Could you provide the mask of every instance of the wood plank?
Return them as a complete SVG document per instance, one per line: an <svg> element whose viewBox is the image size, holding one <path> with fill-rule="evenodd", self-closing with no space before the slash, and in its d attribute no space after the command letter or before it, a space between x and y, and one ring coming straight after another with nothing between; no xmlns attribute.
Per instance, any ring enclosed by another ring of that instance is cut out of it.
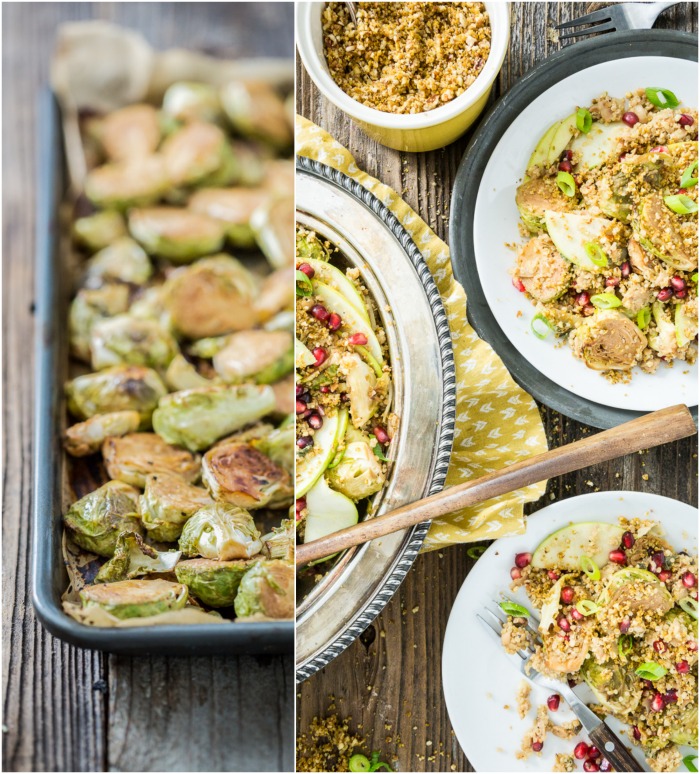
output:
<svg viewBox="0 0 700 774"><path fill-rule="evenodd" d="M402 771L473 771L454 736L442 697L441 652L446 624L454 599L473 564L462 545L420 556L402 586L383 613L344 654L299 687L297 707L298 729L304 732L313 717L334 713L351 718L351 731L366 735L366 751L379 750ZM404 199L422 215L443 239L447 239L450 193L459 162L472 132L449 147L426 154L403 154L380 146L363 135L342 113L324 101L298 62L297 67L298 111L328 130L353 153L360 167L403 193ZM550 480L544 498L527 508L529 513L555 500L598 490L630 490L657 493L697 505L697 437ZM502 94L536 63L559 48L547 31L555 24L594 10L595 3L512 3L511 45L492 97ZM544 407L540 407L550 447L569 443L597 431L570 420ZM697 32L697 5L684 2L663 13L656 26ZM396 169L401 170L398 184Z"/></svg>

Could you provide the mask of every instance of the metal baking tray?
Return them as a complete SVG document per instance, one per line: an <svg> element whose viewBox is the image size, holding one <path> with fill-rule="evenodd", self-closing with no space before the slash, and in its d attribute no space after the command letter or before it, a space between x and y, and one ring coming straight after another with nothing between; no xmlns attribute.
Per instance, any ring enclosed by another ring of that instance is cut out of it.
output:
<svg viewBox="0 0 700 774"><path fill-rule="evenodd" d="M126 628L100 628L83 625L63 613L60 597L69 583L61 547L62 532L63 484L66 477L66 458L60 441L65 407L62 388L68 370L67 313L70 291L68 273L63 269L59 247L60 237L59 211L68 188L60 112L53 94L47 89L41 98L38 143L38 190L36 234L36 351L33 514L32 533L32 599L38 618L50 633L77 646L130 655L191 655L251 653L262 654L292 652L294 645L294 621L279 621L219 624L170 625Z"/></svg>

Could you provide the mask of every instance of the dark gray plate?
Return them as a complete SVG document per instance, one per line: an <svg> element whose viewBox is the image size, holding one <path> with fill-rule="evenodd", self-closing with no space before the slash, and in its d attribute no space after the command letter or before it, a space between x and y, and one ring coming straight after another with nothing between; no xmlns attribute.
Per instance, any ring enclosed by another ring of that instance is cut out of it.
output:
<svg viewBox="0 0 700 774"><path fill-rule="evenodd" d="M496 102L480 124L460 163L452 194L449 228L449 241L454 273L467 292L469 320L479 335L493 347L517 382L531 395L551 408L584 424L606 429L640 416L645 412L629 411L599 404L577 396L546 377L522 356L505 335L493 314L484 295L478 274L473 242L474 212L480 182L491 155L503 134L520 112L545 90L574 73L603 62L639 56L664 56L698 61L698 38L690 33L668 30L633 30L606 34L575 44L549 57L525 75L509 92ZM692 413L697 423L697 407Z"/></svg>

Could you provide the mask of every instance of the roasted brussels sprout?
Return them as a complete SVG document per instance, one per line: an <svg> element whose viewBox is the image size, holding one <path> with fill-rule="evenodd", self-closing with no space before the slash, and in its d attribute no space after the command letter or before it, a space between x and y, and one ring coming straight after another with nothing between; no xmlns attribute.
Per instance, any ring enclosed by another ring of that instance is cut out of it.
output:
<svg viewBox="0 0 700 774"><path fill-rule="evenodd" d="M629 370L636 364L647 344L647 338L639 328L623 314L614 310L598 311L577 328L571 336L570 341L574 354L583 360L589 368L600 371L611 370Z"/></svg>
<svg viewBox="0 0 700 774"><path fill-rule="evenodd" d="M106 438L116 436L121 436L137 431L141 423L141 417L137 411L120 411L111 413L96 415L84 421L70 426L65 432L64 447L68 453L76 457L85 456L99 451Z"/></svg>
<svg viewBox="0 0 700 774"><path fill-rule="evenodd" d="M160 121L157 110L152 106L147 104L133 104L108 113L102 120L99 133L101 144L108 158L113 161L127 161L151 156L155 151L160 143L161 137L161 130Z"/></svg>
<svg viewBox="0 0 700 774"><path fill-rule="evenodd" d="M282 521L281 527L275 528L269 533L262 537L263 546L262 553L270 559L275 559L293 562L295 554L295 524L294 519L290 518Z"/></svg>
<svg viewBox="0 0 700 774"><path fill-rule="evenodd" d="M544 303L555 300L568 290L571 278L572 264L562 257L549 236L545 233L531 239L518 253L517 262L517 275L528 293L537 301Z"/></svg>
<svg viewBox="0 0 700 774"><path fill-rule="evenodd" d="M93 284L97 282L116 281L138 285L143 285L152 277L153 269L150 259L141 246L127 235L116 240L108 246L103 248L85 264L85 276L87 284Z"/></svg>
<svg viewBox="0 0 700 774"><path fill-rule="evenodd" d="M231 81L222 88L220 95L221 102L225 112L235 129L243 135L256 139L261 139L276 147L285 148L291 145L293 137L292 130L283 101L269 84L262 82Z"/></svg>
<svg viewBox="0 0 700 774"><path fill-rule="evenodd" d="M218 502L197 511L185 524L179 540L179 548L187 556L200 556L208 559L225 560L249 558L259 553L262 547L260 535L250 514L246 511L228 503Z"/></svg>
<svg viewBox="0 0 700 774"><path fill-rule="evenodd" d="M170 314L165 306L164 297L164 285L155 285L141 290L128 309L128 314L135 318L152 320L157 321L164 330L174 333L173 326Z"/></svg>
<svg viewBox="0 0 700 774"><path fill-rule="evenodd" d="M223 348L213 356L213 364L215 371L225 382L233 384L251 381L262 384L276 382L292 371L294 364L293 336L289 332L252 330L232 334Z"/></svg>
<svg viewBox="0 0 700 774"><path fill-rule="evenodd" d="M191 210L208 216L224 223L226 227L226 235L231 244L237 247L248 248L255 246L255 236L250 226L250 222L253 212L270 198L270 193L264 190L241 187L239 188L206 188L195 192L189 201L188 206Z"/></svg>
<svg viewBox="0 0 700 774"><path fill-rule="evenodd" d="M286 310L291 312L293 308L294 294L293 290L294 279L292 266L275 271L266 278L261 286L259 294L255 301L255 310L260 321L265 322L270 320L279 313ZM293 322L291 330L293 331Z"/></svg>
<svg viewBox="0 0 700 774"><path fill-rule="evenodd" d="M211 381L199 373L193 364L188 361L183 355L179 354L170 362L165 374L165 380L168 387L175 391L180 391L190 389L211 386Z"/></svg>
<svg viewBox="0 0 700 774"><path fill-rule="evenodd" d="M169 136L162 145L161 151L170 181L174 186L188 186L198 183L202 184L225 185L235 177L235 160L230 146L223 131L213 124L201 122L193 122L184 126Z"/></svg>
<svg viewBox="0 0 700 774"><path fill-rule="evenodd" d="M164 286L164 301L176 329L184 336L194 339L202 339L252 327L258 318L253 304L258 292L258 280L237 260L227 255L218 255L198 261L195 265L173 273Z"/></svg>
<svg viewBox="0 0 700 774"><path fill-rule="evenodd" d="M188 82L183 81L172 84L166 91L163 97L162 108L164 113L171 118L185 123L194 122L200 122L219 123L223 117L217 89L208 83Z"/></svg>
<svg viewBox="0 0 700 774"><path fill-rule="evenodd" d="M289 415L279 428L274 429L260 438L252 441L252 445L271 459L276 464L284 468L289 472L293 472L294 464L295 434L295 423L293 415Z"/></svg>
<svg viewBox="0 0 700 774"><path fill-rule="evenodd" d="M113 556L100 569L95 578L95 583L109 583L129 579L148 574L173 572L182 552L172 550L161 552L146 544L139 533L126 531L119 534Z"/></svg>
<svg viewBox="0 0 700 774"><path fill-rule="evenodd" d="M156 541L171 542L178 540L186 521L200 509L214 503L205 489L191 485L179 474L167 472L146 475L144 492L139 499L138 508L143 525L152 539Z"/></svg>
<svg viewBox="0 0 700 774"><path fill-rule="evenodd" d="M160 399L168 393L157 373L149 368L138 366L116 366L99 372L78 376L66 385L66 393L69 411L78 419L87 419L97 414L103 414L129 410L137 411L141 418L141 430L150 427L152 414Z"/></svg>
<svg viewBox="0 0 700 774"><path fill-rule="evenodd" d="M110 210L103 210L90 215L79 218L73 223L73 239L80 247L84 247L92 253L96 252L108 246L120 238L127 235L126 223L122 215L118 212Z"/></svg>
<svg viewBox="0 0 700 774"><path fill-rule="evenodd" d="M294 567L287 562L276 560L259 561L246 572L241 581L234 605L237 616L241 617L290 618L294 617Z"/></svg>
<svg viewBox="0 0 700 774"><path fill-rule="evenodd" d="M284 416L292 413L295 409L295 385L294 376L293 374L272 385L274 393L276 404L275 414Z"/></svg>
<svg viewBox="0 0 700 774"><path fill-rule="evenodd" d="M69 325L71 349L74 356L86 362L90 362L90 336L93 326L97 321L126 312L129 307L129 290L125 285L115 284L107 284L97 289L81 289L71 303L69 314Z"/></svg>
<svg viewBox="0 0 700 774"><path fill-rule="evenodd" d="M110 477L141 488L145 486L147 475L157 473L174 473L188 482L194 482L200 475L200 461L198 456L165 442L160 436L154 433L133 433L120 437L107 438L102 448L105 464Z"/></svg>
<svg viewBox="0 0 700 774"><path fill-rule="evenodd" d="M597 663L594 658L590 657L584 662L580 673L603 707L612 713L631 713L636 709L641 699L642 691L637 678L633 671L625 669L623 665L612 661L601 664Z"/></svg>
<svg viewBox="0 0 700 774"><path fill-rule="evenodd" d="M293 197L280 197L263 204L255 210L250 222L258 245L273 268L277 269L292 265L294 259L294 240L293 233L295 212L294 208Z"/></svg>
<svg viewBox="0 0 700 774"><path fill-rule="evenodd" d="M242 577L251 565L250 560L236 560L224 561L201 558L181 561L176 568L176 574L178 581L186 585L190 593L204 604L212 608L229 607L233 605Z"/></svg>
<svg viewBox="0 0 700 774"><path fill-rule="evenodd" d="M692 271L698 267L697 242L697 219L689 220L687 216L676 215L665 205L663 197L659 194L652 194L644 199L639 207L638 216L633 222L636 237L643 247L674 269Z"/></svg>
<svg viewBox="0 0 700 774"><path fill-rule="evenodd" d="M385 474L381 463L367 443L361 441L348 444L338 465L328 470L326 474L331 487L355 501L368 497L380 490L384 484Z"/></svg>
<svg viewBox="0 0 700 774"><path fill-rule="evenodd" d="M202 466L202 480L215 500L224 501L249 509L255 509L263 507L279 507L289 505L293 497L293 488L292 479L288 471L272 462L270 458L247 443L232 443L211 449L204 455Z"/></svg>
<svg viewBox="0 0 700 774"><path fill-rule="evenodd" d="M131 207L144 206L156 203L171 186L162 157L154 155L149 157L126 162L116 162L99 167L88 172L85 182L85 194L99 208L108 209L125 210Z"/></svg>
<svg viewBox="0 0 700 774"><path fill-rule="evenodd" d="M141 527L137 511L139 491L120 481L110 481L82 498L72 505L64 516L64 524L74 542L80 547L97 555L111 557L114 552L118 536L125 531L141 533Z"/></svg>
<svg viewBox="0 0 700 774"><path fill-rule="evenodd" d="M161 327L159 323L153 320L138 318L125 314L99 321L93 326L90 339L90 347L92 359L92 367L96 370L119 365L138 365L161 369L166 368L178 351L177 344L171 335Z"/></svg>
<svg viewBox="0 0 700 774"><path fill-rule="evenodd" d="M99 607L116 617L122 619L152 616L185 607L188 597L187 587L181 584L158 579L130 580L87 586L81 590L80 595L84 607Z"/></svg>
<svg viewBox="0 0 700 774"><path fill-rule="evenodd" d="M198 258L218 251L224 242L225 228L219 221L183 208L171 207L153 207L131 210L128 219L129 229L133 237L151 254L169 260L174 263L188 263Z"/></svg>
<svg viewBox="0 0 700 774"><path fill-rule="evenodd" d="M153 417L155 431L166 441L196 451L208 448L218 439L256 421L275 409L275 400L273 390L267 385L242 385L227 387L212 387L187 390L167 395L161 399Z"/></svg>
<svg viewBox="0 0 700 774"><path fill-rule="evenodd" d="M264 176L261 182L262 187L269 191L273 196L293 196L295 188L295 175L294 162L286 159L275 159L266 161L264 172Z"/></svg>
<svg viewBox="0 0 700 774"><path fill-rule="evenodd" d="M680 716L673 726L670 730L670 739L673 743L681 745L688 745L697 749L698 746L698 708L697 704L690 704L681 710Z"/></svg>

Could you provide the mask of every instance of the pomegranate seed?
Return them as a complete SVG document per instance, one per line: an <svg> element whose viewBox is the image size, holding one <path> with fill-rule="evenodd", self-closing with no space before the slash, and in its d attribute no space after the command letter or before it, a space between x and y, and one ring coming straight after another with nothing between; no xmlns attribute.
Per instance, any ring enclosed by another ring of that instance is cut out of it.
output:
<svg viewBox="0 0 700 774"><path fill-rule="evenodd" d="M664 694L663 698L664 704L677 703L678 699L677 689L670 689Z"/></svg>
<svg viewBox="0 0 700 774"><path fill-rule="evenodd" d="M570 174L573 168L571 161L567 159L565 159L560 162L558 166L558 170L566 172Z"/></svg>
<svg viewBox="0 0 700 774"><path fill-rule="evenodd" d="M584 742L579 742L576 746L574 750L574 757L579 760L585 759L588 755L589 749L588 745Z"/></svg>
<svg viewBox="0 0 700 774"><path fill-rule="evenodd" d="M300 400L296 400L296 414L303 414L307 409L307 404Z"/></svg>
<svg viewBox="0 0 700 774"><path fill-rule="evenodd" d="M689 596L693 599L697 600L698 598L698 591L696 590L692 590L689 592Z"/></svg>
<svg viewBox="0 0 700 774"><path fill-rule="evenodd" d="M322 347L317 347L312 350L312 353L315 359L315 366L318 367L326 360L328 355L326 350Z"/></svg>
<svg viewBox="0 0 700 774"><path fill-rule="evenodd" d="M296 512L299 513L305 509L306 507L306 499L307 498L304 497L297 499L295 504L296 508Z"/></svg>
<svg viewBox="0 0 700 774"><path fill-rule="evenodd" d="M304 388L303 385L296 385L296 397L300 397L303 392L304 392Z"/></svg>
<svg viewBox="0 0 700 774"><path fill-rule="evenodd" d="M572 604L575 594L574 590L571 586L566 586L561 589L561 601L565 604Z"/></svg>
<svg viewBox="0 0 700 774"><path fill-rule="evenodd" d="M623 547L629 550L634 546L635 540L634 536L629 530L623 533L621 542Z"/></svg>
<svg viewBox="0 0 700 774"><path fill-rule="evenodd" d="M612 771L612 767L610 762L605 758L603 758L599 766L599 771L604 772L608 772Z"/></svg>
<svg viewBox="0 0 700 774"><path fill-rule="evenodd" d="M309 312L314 318L320 321L326 321L330 314L324 306L320 304L315 304L310 308Z"/></svg>
<svg viewBox="0 0 700 774"><path fill-rule="evenodd" d="M583 307L589 304L590 298L588 293L584 291L576 296L575 300L578 305Z"/></svg>
<svg viewBox="0 0 700 774"><path fill-rule="evenodd" d="M340 395L340 399L342 403L346 403L350 400L348 395L346 394L348 393L341 393Z"/></svg>
<svg viewBox="0 0 700 774"><path fill-rule="evenodd" d="M512 580L516 580L520 578L521 578L522 574L520 569L516 567L512 567L510 571L510 576Z"/></svg>
<svg viewBox="0 0 700 774"><path fill-rule="evenodd" d="M636 113L631 111L627 111L622 116L622 121L628 125L628 126L632 127L639 122L639 118Z"/></svg>
<svg viewBox="0 0 700 774"><path fill-rule="evenodd" d="M685 299L687 296L687 290L679 290L674 293L675 297L678 299Z"/></svg>
<svg viewBox="0 0 700 774"><path fill-rule="evenodd" d="M313 438L310 436L301 436L296 442L297 447L300 449L304 449L309 448L313 446Z"/></svg>
<svg viewBox="0 0 700 774"><path fill-rule="evenodd" d="M601 754L598 748L593 745L589 747L589 748L587 757L592 760L598 759L601 755Z"/></svg>
<svg viewBox="0 0 700 774"><path fill-rule="evenodd" d="M660 654L664 653L667 649L667 644L662 640L660 639L653 642L653 648L655 652Z"/></svg>
<svg viewBox="0 0 700 774"><path fill-rule="evenodd" d="M536 752L540 752L543 748L543 742L539 741L533 741L531 747L532 745L532 750Z"/></svg>
<svg viewBox="0 0 700 774"><path fill-rule="evenodd" d="M336 313L331 313L327 321L327 326L331 331L335 331L339 329L342 323L342 318Z"/></svg>
<svg viewBox="0 0 700 774"><path fill-rule="evenodd" d="M645 690L654 690L654 686L652 681L647 679L642 679L642 684Z"/></svg>
<svg viewBox="0 0 700 774"><path fill-rule="evenodd" d="M676 664L675 668L676 668L677 673L682 674L687 674L689 671L689 664L687 660L684 660Z"/></svg>
<svg viewBox="0 0 700 774"><path fill-rule="evenodd" d="M627 261L625 261L621 266L621 274L623 278L628 278L631 272L631 264Z"/></svg>
<svg viewBox="0 0 700 774"><path fill-rule="evenodd" d="M673 276L670 281L670 285L673 290L677 291L686 289L686 284L685 280L678 276Z"/></svg>
<svg viewBox="0 0 700 774"><path fill-rule="evenodd" d="M388 443L390 439L385 429L380 426L375 426L373 431L375 436L379 443L384 444Z"/></svg>
<svg viewBox="0 0 700 774"><path fill-rule="evenodd" d="M629 618L625 618L620 622L619 627L620 631L622 634L626 634L629 630L631 625L631 622Z"/></svg>
<svg viewBox="0 0 700 774"><path fill-rule="evenodd" d="M663 696L658 692L654 694L651 703L651 709L656 712L662 711L665 705Z"/></svg>
<svg viewBox="0 0 700 774"><path fill-rule="evenodd" d="M524 285L521 280L517 278L513 278L512 283L515 288L520 292L525 292L526 289Z"/></svg>
<svg viewBox="0 0 700 774"><path fill-rule="evenodd" d="M560 629L565 632L569 632L571 628L570 623L566 617L561 617L557 622Z"/></svg>
<svg viewBox="0 0 700 774"><path fill-rule="evenodd" d="M641 738L641 732L639 728L635 725L632 729L633 736L635 740L639 741Z"/></svg>
<svg viewBox="0 0 700 774"><path fill-rule="evenodd" d="M687 114L681 114L679 121L680 126L690 126L694 124L694 121L693 117Z"/></svg>
<svg viewBox="0 0 700 774"><path fill-rule="evenodd" d="M686 642L686 647L692 652L696 652L698 649L698 645L697 640L696 640L691 639Z"/></svg>
<svg viewBox="0 0 700 774"><path fill-rule="evenodd" d="M296 268L300 271L306 275L311 280L315 275L315 270L307 263L302 263Z"/></svg>
<svg viewBox="0 0 700 774"><path fill-rule="evenodd" d="M588 759L584 761L583 766L583 770L586 772L598 772L600 769L598 765L595 760Z"/></svg>
<svg viewBox="0 0 700 774"><path fill-rule="evenodd" d="M567 159L565 160L572 161L573 159L573 151L570 149L564 151L561 157L563 159Z"/></svg>
<svg viewBox="0 0 700 774"><path fill-rule="evenodd" d="M667 560L663 551L658 551L652 554L651 559L655 569L655 571L663 569Z"/></svg>
<svg viewBox="0 0 700 774"><path fill-rule="evenodd" d="M531 562L532 557L531 553L523 552L515 555L515 564L518 568L522 569L528 566Z"/></svg>
<svg viewBox="0 0 700 774"><path fill-rule="evenodd" d="M692 572L688 571L682 575L682 582L685 587L690 588L694 588L697 582L696 577Z"/></svg>
<svg viewBox="0 0 700 774"><path fill-rule="evenodd" d="M617 287L620 283L620 279L615 277L610 277L605 280L605 285L608 287Z"/></svg>
<svg viewBox="0 0 700 774"><path fill-rule="evenodd" d="M578 621L583 620L584 616L583 614L578 611L578 609L574 608L571 611L571 615L574 620Z"/></svg>
<svg viewBox="0 0 700 774"><path fill-rule="evenodd" d="M558 710L560 703L560 697L557 693L552 695L547 698L547 705L549 710L553 712Z"/></svg>
<svg viewBox="0 0 700 774"><path fill-rule="evenodd" d="M359 345L361 346L367 344L368 340L366 335L362 333L355 333L348 338L348 343L353 346Z"/></svg>
<svg viewBox="0 0 700 774"><path fill-rule="evenodd" d="M652 148L651 148L649 152L653 152L664 153L668 152L668 148L666 146L662 146L660 145L661 146L656 146Z"/></svg>
<svg viewBox="0 0 700 774"><path fill-rule="evenodd" d="M687 189L684 188L680 188L677 190L677 194L687 194Z"/></svg>
<svg viewBox="0 0 700 774"><path fill-rule="evenodd" d="M307 419L308 424L314 429L316 430L320 429L323 425L323 420L321 416L318 412L313 412Z"/></svg>
<svg viewBox="0 0 700 774"><path fill-rule="evenodd" d="M663 570L658 573L658 577L661 582L666 583L671 579L672 575L673 574L669 571L667 570Z"/></svg>
<svg viewBox="0 0 700 774"><path fill-rule="evenodd" d="M550 580L556 581L558 580L560 576L556 571L551 570L547 573Z"/></svg>
<svg viewBox="0 0 700 774"><path fill-rule="evenodd" d="M669 286L659 291L657 295L657 299L662 302L669 300L673 295L673 291Z"/></svg>
<svg viewBox="0 0 700 774"><path fill-rule="evenodd" d="M626 555L622 549L615 549L609 553L609 560L614 563L622 565L626 564Z"/></svg>

